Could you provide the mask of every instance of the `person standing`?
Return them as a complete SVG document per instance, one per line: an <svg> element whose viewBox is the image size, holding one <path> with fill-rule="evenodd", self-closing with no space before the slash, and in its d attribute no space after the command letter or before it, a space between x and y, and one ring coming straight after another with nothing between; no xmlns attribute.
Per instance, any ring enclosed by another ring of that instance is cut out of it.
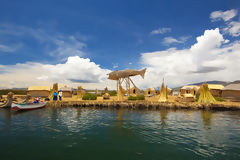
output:
<svg viewBox="0 0 240 160"><path fill-rule="evenodd" d="M62 94L63 94L61 90L60 89L58 96L59 94L59 99L61 102L62 98Z"/></svg>
<svg viewBox="0 0 240 160"><path fill-rule="evenodd" d="M58 95L56 91L54 91L53 96L53 101L57 101L57 97Z"/></svg>

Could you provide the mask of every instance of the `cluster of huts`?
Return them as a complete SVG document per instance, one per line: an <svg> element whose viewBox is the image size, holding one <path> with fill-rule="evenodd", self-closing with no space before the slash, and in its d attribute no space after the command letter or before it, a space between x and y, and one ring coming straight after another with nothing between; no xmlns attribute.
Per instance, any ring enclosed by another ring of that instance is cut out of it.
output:
<svg viewBox="0 0 240 160"><path fill-rule="evenodd" d="M27 89L29 90L27 91L30 96L33 97L40 97L45 98L49 97L51 91L51 87L49 86L31 86ZM73 88L65 86L64 86L60 88L59 87L59 91L61 90L63 94L63 97L67 98L72 97L73 93Z"/></svg>
<svg viewBox="0 0 240 160"><path fill-rule="evenodd" d="M160 94L160 89L156 88L147 88L146 90L142 91L138 88L135 86L131 88L130 89L130 95L137 95L142 94L147 97L150 97L155 96L159 94ZM167 93L168 95L172 95L173 94L173 90L169 88L167 88Z"/></svg>
<svg viewBox="0 0 240 160"><path fill-rule="evenodd" d="M208 88L209 88L211 94L215 97L220 97L227 100L234 101L240 101L240 83L235 83L237 84L230 84L225 86L220 84L208 84ZM190 101L196 97L196 95L200 93L200 86L196 85L186 85L181 88L179 92L179 96L183 96L185 99Z"/></svg>
<svg viewBox="0 0 240 160"><path fill-rule="evenodd" d="M240 101L240 83L235 83L237 84L230 84L226 86L224 86L220 84L208 84L208 88L210 89L211 94L215 97L221 97L228 100L235 101ZM186 101L193 101L195 98L200 92L200 86L196 85L186 85L181 88L178 93L178 96L184 97ZM28 94L32 96L33 97L49 97L51 89L51 87L49 86L30 86L28 89ZM154 96L158 95L160 90L159 89L151 88L147 88L146 90L142 91L138 88L134 86L130 90L130 94L132 95L136 95L143 94L148 97ZM73 88L65 86L58 88L58 90L61 90L63 94L63 98L67 98L72 97L74 90ZM173 90L169 88L167 88L167 95L173 95Z"/></svg>

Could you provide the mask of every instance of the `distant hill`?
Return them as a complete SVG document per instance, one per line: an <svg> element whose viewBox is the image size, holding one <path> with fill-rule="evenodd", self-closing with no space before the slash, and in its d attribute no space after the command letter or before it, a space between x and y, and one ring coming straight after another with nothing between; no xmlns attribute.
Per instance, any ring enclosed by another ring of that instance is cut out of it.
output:
<svg viewBox="0 0 240 160"><path fill-rule="evenodd" d="M227 83L227 85L232 84L239 84L240 82L240 80L235 80L237 81Z"/></svg>
<svg viewBox="0 0 240 160"><path fill-rule="evenodd" d="M12 90L28 90L28 88L12 88Z"/></svg>
<svg viewBox="0 0 240 160"><path fill-rule="evenodd" d="M204 82L200 82L192 84L188 84L191 85L199 85L199 86L204 83L207 82L205 83L212 84L221 84L225 86L226 85L231 82L221 81L206 81Z"/></svg>

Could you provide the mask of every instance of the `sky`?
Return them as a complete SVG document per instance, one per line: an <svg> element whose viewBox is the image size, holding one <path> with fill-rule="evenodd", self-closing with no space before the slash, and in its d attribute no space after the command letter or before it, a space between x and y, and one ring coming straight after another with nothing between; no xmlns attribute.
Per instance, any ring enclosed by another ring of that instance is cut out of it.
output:
<svg viewBox="0 0 240 160"><path fill-rule="evenodd" d="M224 81L240 80L240 0L234 0L161 0L61 0L20 0L0 0L0 88L26 88L32 85L51 85L56 82L73 87L82 86L87 89L102 89L106 86L111 89L116 89L116 82L107 79L107 74L114 70L121 70L129 68L138 70L147 68L144 80L140 76L132 77L137 86L142 89L150 87L160 87L164 77L166 84L171 88L198 82L215 80Z"/></svg>

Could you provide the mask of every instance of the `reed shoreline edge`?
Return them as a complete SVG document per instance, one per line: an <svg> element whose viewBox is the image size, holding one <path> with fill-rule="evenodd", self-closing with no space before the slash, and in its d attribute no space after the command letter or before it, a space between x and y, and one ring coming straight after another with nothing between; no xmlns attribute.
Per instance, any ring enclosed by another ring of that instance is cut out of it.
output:
<svg viewBox="0 0 240 160"><path fill-rule="evenodd" d="M194 103L174 102L159 102L139 101L95 101L88 100L84 101L49 101L46 106L46 107L53 108L51 107L58 108L72 107L93 108L101 108L118 109L122 109L120 108L127 109L135 110L140 109L149 110L168 109L181 109L202 110L206 110L227 111L239 111L240 107L239 103L234 104L230 103L200 103L192 102Z"/></svg>

